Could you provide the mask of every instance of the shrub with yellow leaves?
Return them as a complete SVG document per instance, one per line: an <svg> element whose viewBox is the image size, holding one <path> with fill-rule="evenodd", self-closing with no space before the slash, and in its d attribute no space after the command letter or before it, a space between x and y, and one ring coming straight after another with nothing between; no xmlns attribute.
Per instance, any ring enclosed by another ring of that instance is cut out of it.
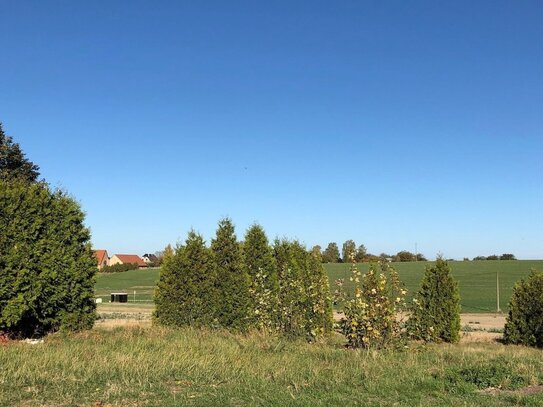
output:
<svg viewBox="0 0 543 407"><path fill-rule="evenodd" d="M342 331L346 338L348 347L355 348L370 348L379 349L389 347L398 347L404 345L406 338L402 316L406 307L405 296L406 292L394 268L387 262L381 262L377 264L371 264L367 273L363 274L359 271L356 263L352 257L351 275L350 279L354 285L354 291L349 293L343 288L343 282L339 280L336 301L343 308L344 317L340 323Z"/></svg>

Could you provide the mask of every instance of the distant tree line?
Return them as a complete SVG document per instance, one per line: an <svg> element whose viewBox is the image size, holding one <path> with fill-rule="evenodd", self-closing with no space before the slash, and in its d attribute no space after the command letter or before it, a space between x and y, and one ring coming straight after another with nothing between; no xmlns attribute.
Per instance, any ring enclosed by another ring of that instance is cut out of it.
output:
<svg viewBox="0 0 543 407"><path fill-rule="evenodd" d="M484 256L478 256L473 258L474 261L491 260L517 260L514 254L510 254L506 253L500 256L496 255Z"/></svg>
<svg viewBox="0 0 543 407"><path fill-rule="evenodd" d="M317 245L312 248L312 252L320 256L323 263L347 263L353 260L358 263L365 262L373 262L384 261L399 262L422 261L427 261L427 259L420 253L415 254L404 250L399 252L394 255L383 253L376 255L369 253L363 244L357 246L353 240L347 240L343 245L341 255L338 246L336 242L330 242L323 252L321 246Z"/></svg>
<svg viewBox="0 0 543 407"><path fill-rule="evenodd" d="M101 274L102 273L109 273L124 272L139 269L139 265L135 263L124 263L122 264L106 265L100 269Z"/></svg>

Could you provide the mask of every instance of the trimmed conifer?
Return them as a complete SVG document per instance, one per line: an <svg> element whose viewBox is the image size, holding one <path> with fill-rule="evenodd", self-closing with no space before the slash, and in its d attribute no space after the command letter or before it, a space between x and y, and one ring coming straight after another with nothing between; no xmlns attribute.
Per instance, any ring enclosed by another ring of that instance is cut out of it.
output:
<svg viewBox="0 0 543 407"><path fill-rule="evenodd" d="M410 335L415 338L431 342L442 341L456 343L460 338L460 298L457 282L451 277L449 264L444 259L438 258L434 266L427 266L421 286L414 299L410 317L407 324Z"/></svg>
<svg viewBox="0 0 543 407"><path fill-rule="evenodd" d="M262 330L270 332L275 331L278 326L278 320L276 314L278 306L278 300L279 286L277 269L269 242L264 230L260 225L254 224L247 231L243 246L243 255L244 265L250 281L249 290L251 298L250 310L251 314L251 318L250 325Z"/></svg>
<svg viewBox="0 0 543 407"><path fill-rule="evenodd" d="M532 270L528 278L522 280L516 284L509 305L509 311L504 330L504 342L510 344L518 344L543 348L543 273Z"/></svg>
<svg viewBox="0 0 543 407"><path fill-rule="evenodd" d="M237 330L244 330L248 329L250 320L250 307L251 301L249 293L249 278L246 270L243 266L241 249L236 237L234 225L228 217L220 221L215 237L212 241L211 247L212 257L215 275L215 285L219 302L216 308L216 318L220 326Z"/></svg>
<svg viewBox="0 0 543 407"><path fill-rule="evenodd" d="M163 325L178 326L209 326L213 324L214 314L213 287L214 279L209 250L206 246L202 236L193 231L190 231L184 245L176 247L175 254L168 250L164 257L164 262L155 296L156 311L154 315L157 322Z"/></svg>
<svg viewBox="0 0 543 407"><path fill-rule="evenodd" d="M91 249L89 231L84 225L84 215L77 202L61 191L53 191L44 183L30 183L26 179L0 183L0 330L14 337L40 336L59 330L76 330L92 328L95 318L94 286L97 269L96 260Z"/></svg>

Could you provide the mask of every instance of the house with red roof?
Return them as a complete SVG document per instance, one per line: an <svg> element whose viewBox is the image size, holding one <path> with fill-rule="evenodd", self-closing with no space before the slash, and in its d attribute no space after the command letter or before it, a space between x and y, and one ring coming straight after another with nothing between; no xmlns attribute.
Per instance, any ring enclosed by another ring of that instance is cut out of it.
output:
<svg viewBox="0 0 543 407"><path fill-rule="evenodd" d="M137 255L131 254L115 254L110 258L109 263L109 265L112 266L116 264L126 264L128 263L133 264L137 264L139 268L145 268L148 266L147 265L143 259Z"/></svg>
<svg viewBox="0 0 543 407"><path fill-rule="evenodd" d="M100 270L101 269L105 266L109 265L109 259L108 255L107 250L97 249L99 250L94 250L94 254L97 260L98 269Z"/></svg>

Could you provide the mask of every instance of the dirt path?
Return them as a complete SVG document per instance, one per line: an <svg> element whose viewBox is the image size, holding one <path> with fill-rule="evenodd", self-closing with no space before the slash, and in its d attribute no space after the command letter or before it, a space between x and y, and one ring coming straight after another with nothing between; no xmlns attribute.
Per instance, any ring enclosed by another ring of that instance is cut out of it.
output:
<svg viewBox="0 0 543 407"><path fill-rule="evenodd" d="M505 324L506 314L484 313L466 313L461 315L461 326L463 327L468 326L475 330L502 330ZM338 321L342 318L343 314L338 312L334 312L334 320Z"/></svg>

